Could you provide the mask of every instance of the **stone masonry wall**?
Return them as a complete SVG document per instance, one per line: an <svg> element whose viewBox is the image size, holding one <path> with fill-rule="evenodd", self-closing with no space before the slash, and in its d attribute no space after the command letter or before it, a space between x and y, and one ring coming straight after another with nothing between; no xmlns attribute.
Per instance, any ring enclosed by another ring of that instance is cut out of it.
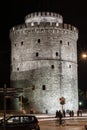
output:
<svg viewBox="0 0 87 130"><path fill-rule="evenodd" d="M52 26L48 23L40 23L38 26L35 22L33 27L32 25L31 27L30 22L27 26L23 25L20 27L14 27L14 28L10 30L11 48L11 64L11 83L12 87L23 87L24 89L24 96L28 98L29 100L30 105L30 109L33 108L35 112L44 113L48 110L48 113L55 113L57 109L61 109L61 106L59 102L59 97L64 96L66 100L66 105L65 103L64 108L65 110L69 109L72 110L77 111L78 107L78 96L77 65L77 47L78 31L73 26L65 24L61 24L57 27L55 22Z"/></svg>

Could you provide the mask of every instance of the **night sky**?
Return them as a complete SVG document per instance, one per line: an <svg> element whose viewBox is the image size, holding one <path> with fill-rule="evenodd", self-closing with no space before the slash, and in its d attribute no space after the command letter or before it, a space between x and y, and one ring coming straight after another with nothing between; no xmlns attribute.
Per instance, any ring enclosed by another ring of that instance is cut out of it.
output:
<svg viewBox="0 0 87 130"><path fill-rule="evenodd" d="M80 57L81 52L83 51L87 51L87 6L86 2L82 3L84 2L80 0L76 1L72 0L68 0L70 1L64 0L6 0L8 1L5 0L1 1L0 2L0 87L3 87L6 83L9 88L10 86L10 46L11 46L9 38L9 31L13 26L24 23L24 17L28 14L33 12L37 12L46 11L58 13L63 16L64 22L75 26L77 27L79 31L78 48L78 87L84 90L86 89L87 85L87 61L83 61Z"/></svg>

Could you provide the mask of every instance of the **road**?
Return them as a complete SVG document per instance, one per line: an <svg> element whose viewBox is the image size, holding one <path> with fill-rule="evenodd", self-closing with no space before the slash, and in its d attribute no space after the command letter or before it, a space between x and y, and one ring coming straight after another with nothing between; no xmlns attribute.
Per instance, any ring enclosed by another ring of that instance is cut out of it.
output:
<svg viewBox="0 0 87 130"><path fill-rule="evenodd" d="M64 125L59 126L57 121L48 120L46 121L41 121L39 122L40 126L41 129L39 130L85 130L85 127L84 126L87 121L85 120L77 121L79 120L66 120L64 124Z"/></svg>

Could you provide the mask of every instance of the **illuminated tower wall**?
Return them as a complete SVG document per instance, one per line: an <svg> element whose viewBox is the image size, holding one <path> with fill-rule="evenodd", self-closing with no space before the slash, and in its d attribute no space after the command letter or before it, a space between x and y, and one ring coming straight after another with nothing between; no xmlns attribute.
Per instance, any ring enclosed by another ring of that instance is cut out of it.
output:
<svg viewBox="0 0 87 130"><path fill-rule="evenodd" d="M29 105L30 103L29 109L34 109L36 113L45 113L48 109L48 113L52 113L52 114L56 112L56 110L61 109L61 104L60 106L59 98L63 96L64 97L66 102L63 109L68 110L66 109L77 111L78 107L78 86L77 65L77 46L78 32L77 28L71 25L63 23L63 17L60 15L55 13L45 12L36 12L30 14L25 17L25 22L24 24L13 27L10 31L11 49L11 86L14 87L23 87L24 91L23 95L29 99Z"/></svg>

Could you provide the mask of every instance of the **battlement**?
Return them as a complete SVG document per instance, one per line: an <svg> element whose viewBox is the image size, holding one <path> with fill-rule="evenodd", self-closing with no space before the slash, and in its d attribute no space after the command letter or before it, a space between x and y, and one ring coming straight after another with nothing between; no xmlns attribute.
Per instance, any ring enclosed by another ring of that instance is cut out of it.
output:
<svg viewBox="0 0 87 130"><path fill-rule="evenodd" d="M54 23L46 22L48 23L43 22L39 23L35 22L36 23L29 23L25 24L27 23L19 25L18 25L14 27L10 30L10 32L14 32L18 30L19 30L23 29L21 30L28 28L40 28L43 27L41 28L48 27L46 28L52 27L57 29L58 28L70 30L78 33L78 29L75 27L69 24L64 24Z"/></svg>
<svg viewBox="0 0 87 130"><path fill-rule="evenodd" d="M56 22L63 23L63 17L59 14L51 12L36 12L32 13L26 16L25 19L25 23L38 22L39 23L44 21L45 22Z"/></svg>
<svg viewBox="0 0 87 130"><path fill-rule="evenodd" d="M35 13L28 14L25 18L25 20L28 18L39 16L38 17L44 16L45 17L46 16L51 17L49 16L54 17L58 17L62 18L63 17L59 14L51 12L33 12Z"/></svg>

